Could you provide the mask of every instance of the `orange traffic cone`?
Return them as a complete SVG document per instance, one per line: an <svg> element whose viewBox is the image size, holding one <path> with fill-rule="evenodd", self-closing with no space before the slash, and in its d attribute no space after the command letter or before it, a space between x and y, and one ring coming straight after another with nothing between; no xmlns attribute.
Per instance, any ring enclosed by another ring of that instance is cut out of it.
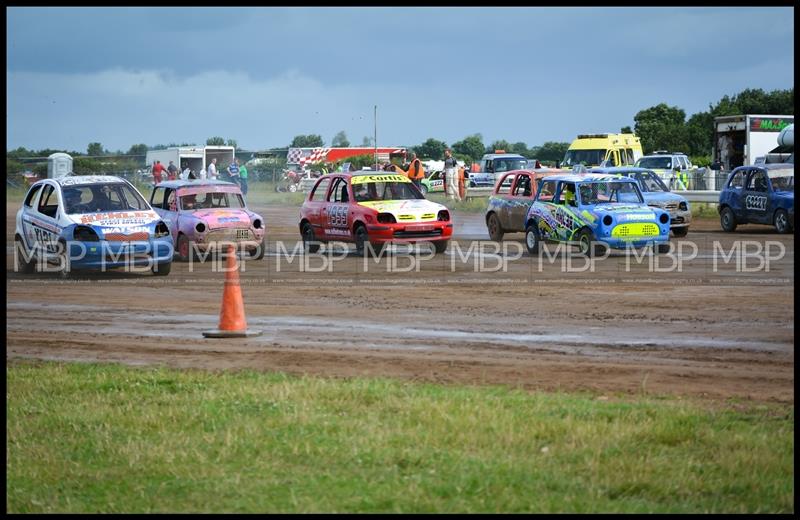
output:
<svg viewBox="0 0 800 520"><path fill-rule="evenodd" d="M238 260L234 252L233 246L229 245L227 249L226 274L218 329L201 333L204 337L217 338L248 337L261 335L261 331L247 329L244 307L239 278L239 271Z"/></svg>

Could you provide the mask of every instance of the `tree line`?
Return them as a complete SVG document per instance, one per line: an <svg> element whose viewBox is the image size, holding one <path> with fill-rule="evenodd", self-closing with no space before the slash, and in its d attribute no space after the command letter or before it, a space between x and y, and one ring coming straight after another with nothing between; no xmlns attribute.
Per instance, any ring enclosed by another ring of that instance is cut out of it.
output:
<svg viewBox="0 0 800 520"><path fill-rule="evenodd" d="M710 164L713 141L713 118L720 116L747 114L777 115L794 113L794 87L790 89L766 92L761 89L746 89L732 96L726 95L716 103L710 104L708 109L691 115L688 119L683 109L663 103L638 111L633 118L633 127L626 126L619 130L623 133L633 133L640 136L645 154L660 149L683 152L691 156L694 164L701 166ZM145 166L146 151L178 146L197 146L196 143L177 143L149 145L141 143L132 145L127 151L108 151L100 142L91 142L87 147L86 153L61 149L30 150L22 147L7 152L7 173L15 173L30 169L37 174L46 174L47 165L44 159L53 153L65 152L73 156L73 170L83 173L99 173L113 171L134 171ZM501 139L486 145L481 134L477 133L451 143L431 137L419 144L405 147L423 159L443 159L445 147L451 148L455 157L469 164L480 159L483 154L501 150L552 165L563 159L570 143L553 141L531 146L521 141L512 142ZM287 147L325 147L325 141L320 134L296 135ZM334 135L331 141L331 147L348 147L352 145L342 129ZM225 145L237 147L237 140L214 136L206 139L206 145ZM364 135L360 146L373 146L373 138Z"/></svg>

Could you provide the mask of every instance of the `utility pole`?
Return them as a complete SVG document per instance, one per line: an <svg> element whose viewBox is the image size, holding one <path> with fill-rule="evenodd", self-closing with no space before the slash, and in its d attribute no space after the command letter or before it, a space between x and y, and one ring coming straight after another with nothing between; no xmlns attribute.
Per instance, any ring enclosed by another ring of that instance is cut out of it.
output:
<svg viewBox="0 0 800 520"><path fill-rule="evenodd" d="M374 144L375 150L374 152L375 170L378 170L378 163L377 130L377 105L374 105Z"/></svg>

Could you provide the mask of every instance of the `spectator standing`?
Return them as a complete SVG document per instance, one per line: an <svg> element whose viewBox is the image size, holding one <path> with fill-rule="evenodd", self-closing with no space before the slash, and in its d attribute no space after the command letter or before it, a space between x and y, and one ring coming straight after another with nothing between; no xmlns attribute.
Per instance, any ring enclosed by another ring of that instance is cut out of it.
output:
<svg viewBox="0 0 800 520"><path fill-rule="evenodd" d="M459 186L457 170L457 162L452 156L451 149L445 149L445 155L444 166L445 176L446 192L449 199L460 201L462 200L459 191Z"/></svg>
<svg viewBox="0 0 800 520"><path fill-rule="evenodd" d="M169 164L167 168L167 172L168 180L177 180L178 172L178 168L174 165L173 161L169 161Z"/></svg>
<svg viewBox="0 0 800 520"><path fill-rule="evenodd" d="M213 158L207 169L207 178L210 180L216 180L217 178L217 170L216 165L217 159Z"/></svg>
<svg viewBox="0 0 800 520"><path fill-rule="evenodd" d="M412 181L417 188L421 188L421 181L424 177L424 168L420 161L417 157L416 153L412 153L411 157L411 161L407 172L408 176Z"/></svg>
<svg viewBox="0 0 800 520"><path fill-rule="evenodd" d="M230 181L239 184L239 170L238 159L234 158L233 162L228 166L227 171Z"/></svg>
<svg viewBox="0 0 800 520"><path fill-rule="evenodd" d="M191 170L186 162L185 164L184 162L184 168L181 174L181 179L183 180L187 180L189 179L191 174Z"/></svg>
<svg viewBox="0 0 800 520"><path fill-rule="evenodd" d="M160 161L156 160L152 168L152 173L155 185L160 184L163 180L163 176L164 168Z"/></svg>
<svg viewBox="0 0 800 520"><path fill-rule="evenodd" d="M248 186L247 182L248 176L248 171L245 165L243 163L239 168L239 181L242 192L246 197L248 190Z"/></svg>

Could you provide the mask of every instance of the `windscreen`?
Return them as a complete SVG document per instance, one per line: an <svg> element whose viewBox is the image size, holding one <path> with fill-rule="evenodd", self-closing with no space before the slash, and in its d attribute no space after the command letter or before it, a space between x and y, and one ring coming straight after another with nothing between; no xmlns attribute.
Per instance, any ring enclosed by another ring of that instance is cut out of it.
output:
<svg viewBox="0 0 800 520"><path fill-rule="evenodd" d="M181 208L185 210L222 208L241 209L246 207L241 194L236 193L219 192L208 192L202 193L180 196Z"/></svg>
<svg viewBox="0 0 800 520"><path fill-rule="evenodd" d="M494 172L497 173L516 170L523 169L526 167L527 160L518 158L497 158L493 160Z"/></svg>
<svg viewBox="0 0 800 520"><path fill-rule="evenodd" d="M569 167L581 164L589 166L601 164L606 155L606 150L602 149L589 149L587 150L569 150L566 152L562 166Z"/></svg>
<svg viewBox="0 0 800 520"><path fill-rule="evenodd" d="M599 181L601 182L582 183L579 189L581 205L591 205L607 203L644 203L636 183L629 181Z"/></svg>
<svg viewBox="0 0 800 520"><path fill-rule="evenodd" d="M639 172L623 173L624 176L635 178L638 182L642 192L668 192L669 190L660 178L653 172L649 171L647 172Z"/></svg>
<svg viewBox="0 0 800 520"><path fill-rule="evenodd" d="M673 168L672 159L668 156L663 157L648 157L642 158L637 161L636 166L642 168L667 169Z"/></svg>
<svg viewBox="0 0 800 520"><path fill-rule="evenodd" d="M149 206L139 193L127 184L121 183L106 184L76 185L63 188L64 207L66 214L80 214L115 211L148 210Z"/></svg>
<svg viewBox="0 0 800 520"><path fill-rule="evenodd" d="M365 202L374 201L424 199L422 193L405 177L398 175L366 175L364 176L354 176L351 181L354 197L356 202Z"/></svg>
<svg viewBox="0 0 800 520"><path fill-rule="evenodd" d="M782 168L780 169L774 169L768 170L768 175L773 191L794 191L794 172L793 168Z"/></svg>

